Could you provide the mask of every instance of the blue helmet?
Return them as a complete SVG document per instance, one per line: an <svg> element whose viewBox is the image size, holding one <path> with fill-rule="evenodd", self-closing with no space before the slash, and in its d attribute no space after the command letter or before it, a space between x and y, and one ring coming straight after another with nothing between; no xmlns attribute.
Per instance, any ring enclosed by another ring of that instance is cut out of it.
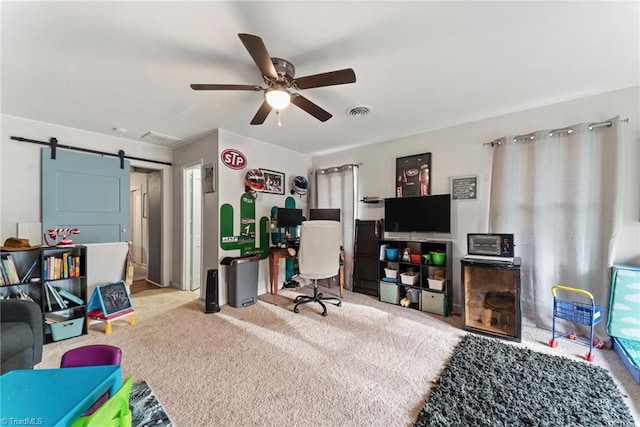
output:
<svg viewBox="0 0 640 427"><path fill-rule="evenodd" d="M308 183L306 178L302 176L295 176L292 182L292 185L291 194L297 194L301 196L303 196L307 194Z"/></svg>

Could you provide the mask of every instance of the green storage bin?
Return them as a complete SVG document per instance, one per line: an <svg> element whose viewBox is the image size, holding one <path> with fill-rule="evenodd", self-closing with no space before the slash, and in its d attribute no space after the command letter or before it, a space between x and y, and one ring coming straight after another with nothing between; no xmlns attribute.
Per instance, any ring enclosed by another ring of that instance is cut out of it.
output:
<svg viewBox="0 0 640 427"><path fill-rule="evenodd" d="M423 290L421 296L421 310L427 312L428 312L445 316L447 315L447 301L445 293L432 292Z"/></svg>
<svg viewBox="0 0 640 427"><path fill-rule="evenodd" d="M394 304L399 305L399 291L398 286L394 283L387 283L380 281L380 301Z"/></svg>
<svg viewBox="0 0 640 427"><path fill-rule="evenodd" d="M53 341L58 341L74 337L81 335L85 320L86 318L82 317L66 321L62 321L50 324L50 327Z"/></svg>

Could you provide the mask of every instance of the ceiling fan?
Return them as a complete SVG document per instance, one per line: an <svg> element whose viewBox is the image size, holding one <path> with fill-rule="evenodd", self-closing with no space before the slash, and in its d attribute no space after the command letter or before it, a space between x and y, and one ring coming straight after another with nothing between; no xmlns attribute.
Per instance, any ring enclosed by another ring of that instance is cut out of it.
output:
<svg viewBox="0 0 640 427"><path fill-rule="evenodd" d="M264 91L264 100L251 122L252 125L263 124L272 109L280 110L287 107L291 103L310 114L322 122L328 121L332 115L305 97L292 91L328 86L353 83L357 80L353 69L345 69L295 78L295 66L284 58L271 58L261 38L254 35L240 33L238 36L256 64L262 74L266 87L254 85L220 84L190 84L192 90L235 90Z"/></svg>

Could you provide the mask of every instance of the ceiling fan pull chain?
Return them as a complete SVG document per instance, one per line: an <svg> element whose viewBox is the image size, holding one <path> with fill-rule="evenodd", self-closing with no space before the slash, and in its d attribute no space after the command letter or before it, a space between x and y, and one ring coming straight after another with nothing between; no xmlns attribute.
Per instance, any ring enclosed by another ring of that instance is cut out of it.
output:
<svg viewBox="0 0 640 427"><path fill-rule="evenodd" d="M282 126L281 121L281 112L280 110L276 110L276 113L278 117L278 126Z"/></svg>

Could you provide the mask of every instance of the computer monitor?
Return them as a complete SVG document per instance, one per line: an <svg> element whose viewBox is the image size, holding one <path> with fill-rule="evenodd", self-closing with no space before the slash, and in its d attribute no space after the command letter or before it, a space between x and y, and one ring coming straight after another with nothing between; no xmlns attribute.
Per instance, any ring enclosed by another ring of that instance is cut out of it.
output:
<svg viewBox="0 0 640 427"><path fill-rule="evenodd" d="M277 215L277 227L295 227L299 226L302 222L302 209L286 208L278 208Z"/></svg>
<svg viewBox="0 0 640 427"><path fill-rule="evenodd" d="M323 209L317 208L315 209L310 209L310 213L309 218L311 220L326 220L341 221L341 213L340 209L335 208L327 208Z"/></svg>

